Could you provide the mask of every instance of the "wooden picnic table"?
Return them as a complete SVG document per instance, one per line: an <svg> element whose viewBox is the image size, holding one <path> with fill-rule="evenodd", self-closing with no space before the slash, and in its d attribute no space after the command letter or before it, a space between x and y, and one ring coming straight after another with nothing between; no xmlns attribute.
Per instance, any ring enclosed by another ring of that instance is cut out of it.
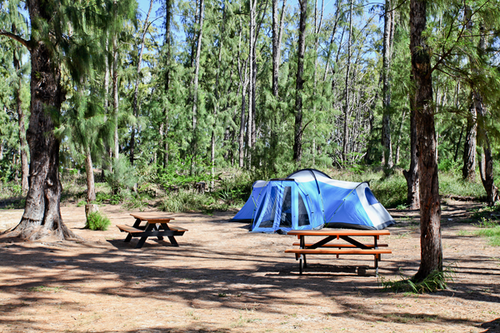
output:
<svg viewBox="0 0 500 333"><path fill-rule="evenodd" d="M116 225L123 232L127 232L128 234L124 241L129 243L133 237L140 237L140 238L135 248L141 248L144 244L148 237L156 237L160 240L163 240L165 235L168 238L172 246L178 247L179 245L174 236L182 236L187 229L180 227L169 225L169 222L176 218L157 215L158 214L145 213L137 214L129 214L136 219L133 226L123 225Z"/></svg>
<svg viewBox="0 0 500 333"><path fill-rule="evenodd" d="M378 243L379 237L385 235L390 235L389 230L361 230L339 229L324 229L320 230L292 230L287 233L289 235L296 235L300 241L293 244L293 246L299 246L299 248L289 249L285 250L285 253L294 253L299 263L299 271L301 275L307 266L306 255L315 254L335 254L339 259L339 255L373 255L375 263L375 271L378 276L378 263L381 258L381 254L389 254L393 252L389 249L381 249L378 247L387 247L388 245ZM313 243L306 243L306 236L322 237L320 240ZM357 237L373 237L373 242L367 243ZM343 239L343 242L329 243L332 241L338 241ZM357 274L361 274L360 269Z"/></svg>

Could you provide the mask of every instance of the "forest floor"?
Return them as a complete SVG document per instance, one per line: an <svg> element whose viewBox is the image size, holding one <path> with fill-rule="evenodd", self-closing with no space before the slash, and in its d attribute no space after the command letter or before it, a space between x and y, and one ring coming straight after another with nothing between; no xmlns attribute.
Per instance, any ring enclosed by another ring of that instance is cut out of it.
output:
<svg viewBox="0 0 500 333"><path fill-rule="evenodd" d="M0 332L306 332L500 332L500 248L489 246L487 239L471 235L477 228L470 219L471 209L479 206L477 202L448 201L443 207L442 232L445 266L455 272L447 290L429 294L396 293L382 289L381 279L394 281L416 273L420 260L418 214L414 211L390 210L399 224L389 228L391 235L380 240L389 244L392 254L384 256L380 264L380 277L356 275L356 267L373 265L373 259L348 257L338 259L309 257L310 268L301 276L294 255L283 253L295 240L293 236L248 233L247 224L228 222L235 212L217 213L212 215L192 214L173 214L176 224L190 230L177 239L181 247L172 247L166 242L149 239L141 250L133 248L137 240L124 244L125 234L118 231L116 224L133 224L131 213L117 206L100 207L114 224L106 231L92 231L84 229L84 208L66 204L61 208L64 222L86 242L26 242L0 236ZM0 231L16 224L22 215L22 210L0 210Z"/></svg>

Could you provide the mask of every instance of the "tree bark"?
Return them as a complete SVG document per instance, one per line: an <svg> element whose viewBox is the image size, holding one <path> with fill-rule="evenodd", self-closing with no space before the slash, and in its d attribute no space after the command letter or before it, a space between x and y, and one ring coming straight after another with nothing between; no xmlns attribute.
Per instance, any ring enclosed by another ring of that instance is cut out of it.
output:
<svg viewBox="0 0 500 333"><path fill-rule="evenodd" d="M31 99L29 127L27 133L27 139L30 150L31 162L29 172L29 186L24 213L20 222L14 229L13 234L25 239L34 240L50 235L54 235L59 239L78 238L75 234L63 224L60 209L60 200L62 188L59 176L59 147L60 143L53 133L55 125L50 113L55 112L59 113L64 98L64 94L60 84L60 65L56 62L51 50L43 41L37 41L31 44L30 52L31 58ZM42 1L30 0L27 3L32 29L37 29L40 20L48 22L52 16L52 12Z"/></svg>
<svg viewBox="0 0 500 333"><path fill-rule="evenodd" d="M256 12L257 0L250 0L249 3L250 8L249 9L250 18L249 33L249 85L247 129L247 144L248 162L248 166L251 167L252 156L251 152L254 142L254 125L255 119L254 121L255 113L254 115L255 107L255 95L256 83L253 79L257 77L254 74L256 62L255 56L256 56L255 50L256 28Z"/></svg>
<svg viewBox="0 0 500 333"><path fill-rule="evenodd" d="M198 90L199 73L200 63L200 58L201 48L203 33L204 6L204 0L201 0L200 3L199 26L199 30L197 40L197 45L195 61L194 67L193 90L193 96L192 119L193 141L193 145L196 146L196 138L197 116Z"/></svg>
<svg viewBox="0 0 500 333"><path fill-rule="evenodd" d="M28 150L26 139L25 118L26 118L22 105L21 93L22 89L22 79L20 70L21 68L20 61L17 57L15 50L13 52L13 64L15 69L18 76L18 85L15 90L16 107L18 116L19 136L20 149L21 171L21 182L22 196L26 195L29 187L28 180L29 169L28 158L27 150ZM13 23L12 28L12 32L17 35L17 30L15 25Z"/></svg>
<svg viewBox="0 0 500 333"><path fill-rule="evenodd" d="M119 147L118 124L119 106L118 83L118 61L119 55L118 57L117 38L115 34L112 38L113 55L112 74L112 83L113 105L114 132L114 142L113 157L117 160L119 157Z"/></svg>
<svg viewBox="0 0 500 333"><path fill-rule="evenodd" d="M392 31L391 33L393 11L390 0L386 0L385 3L384 26L383 43L383 62L382 75L383 79L382 96L383 108L382 131L382 143L384 151L383 153L384 167L389 169L393 167L393 163L390 119L391 113L391 96L389 79L391 52L391 41Z"/></svg>
<svg viewBox="0 0 500 333"><path fill-rule="evenodd" d="M344 117L343 131L342 150L342 160L345 166L347 162L347 156L349 152L348 144L349 138L349 131L350 103L349 99L350 95L349 88L350 82L351 59L352 29L353 1L353 0L350 0L349 21L349 34L347 46L347 60L345 82L345 94Z"/></svg>
<svg viewBox="0 0 500 333"><path fill-rule="evenodd" d="M471 103L469 108L469 112L467 116L467 120L466 135L464 144L463 163L462 173L463 179L471 182L475 182L476 156L477 121L477 113L474 93L472 90L471 95ZM472 36L472 24L471 20L472 12L470 7L466 5L465 10L466 26L468 31ZM469 56L469 61L472 65L475 61ZM470 88L474 90L474 86Z"/></svg>
<svg viewBox="0 0 500 333"><path fill-rule="evenodd" d="M163 157L163 163L164 167L167 167L169 160L168 131L169 133L169 116L168 101L170 86L170 72L171 50L172 37L171 34L172 3L172 0L166 0L165 5L166 12L165 19L165 45L166 49L165 70L165 88L166 104L163 111L163 122L161 126L163 128L163 132L162 139L164 152Z"/></svg>
<svg viewBox="0 0 500 333"><path fill-rule="evenodd" d="M415 96L412 92L410 95L410 165L408 170L404 170L403 173L406 179L407 183L407 203L410 209L420 209L420 198L419 183L418 160L417 130L415 120L416 115L415 102Z"/></svg>
<svg viewBox="0 0 500 333"><path fill-rule="evenodd" d="M486 127L487 110L483 102L483 99L479 91L473 89L474 102L478 117L478 131L480 135L482 148L480 166L480 173L482 182L487 194L487 201L489 205L493 205L499 198L498 188L494 185L493 166L493 159L491 146L488 131ZM479 53L482 57L486 49L485 35L483 26L480 26L480 32Z"/></svg>
<svg viewBox="0 0 500 333"><path fill-rule="evenodd" d="M294 140L293 153L294 151L293 160L298 164L300 164L302 157L302 138L303 134L302 121L303 116L302 103L303 79L305 47L305 39L307 15L307 0L298 0L300 8L299 36L298 47L297 73L296 82L295 118L294 136Z"/></svg>
<svg viewBox="0 0 500 333"><path fill-rule="evenodd" d="M419 170L420 196L421 261L419 269L413 279L418 282L422 281L434 271L443 271L443 254L442 250L440 218L441 214L439 192L438 171L436 153L436 137L434 116L435 112L433 104L431 58L430 51L426 43L426 37L422 35L426 28L427 0L410 0L410 43L412 74L415 91L415 119L417 131L418 152L419 156L418 166Z"/></svg>

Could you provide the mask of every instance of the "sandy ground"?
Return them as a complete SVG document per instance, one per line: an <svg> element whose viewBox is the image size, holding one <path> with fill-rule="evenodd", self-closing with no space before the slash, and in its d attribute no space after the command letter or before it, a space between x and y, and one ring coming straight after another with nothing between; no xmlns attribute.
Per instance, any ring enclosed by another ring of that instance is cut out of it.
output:
<svg viewBox="0 0 500 333"><path fill-rule="evenodd" d="M302 275L298 275L298 265L293 255L283 253L296 239L291 236L248 233L246 224L228 222L234 213L218 213L211 216L196 214L173 214L176 224L190 230L177 239L181 247L170 247L167 242L149 239L142 249L134 249L135 239L130 243L122 242L126 235L113 225L126 223L132 226L133 218L118 206L100 207L113 223L108 231L92 231L84 229L84 208L74 206L62 207L64 222L79 235L85 238L87 242L29 243L7 238L0 238L0 332L360 332L500 332L500 248L489 246L487 240L469 234L477 228L464 221L473 203L452 203L443 210L442 227L445 264L456 272L448 290L424 295L383 291L381 279L394 280L415 274L420 261L419 229L415 211L390 211L399 223L390 229L391 236L381 238L393 252L380 262L380 278L373 276L357 276L356 269L360 266L372 266L374 261L368 257L309 257L310 268ZM0 210L0 231L16 224L22 215L22 210Z"/></svg>

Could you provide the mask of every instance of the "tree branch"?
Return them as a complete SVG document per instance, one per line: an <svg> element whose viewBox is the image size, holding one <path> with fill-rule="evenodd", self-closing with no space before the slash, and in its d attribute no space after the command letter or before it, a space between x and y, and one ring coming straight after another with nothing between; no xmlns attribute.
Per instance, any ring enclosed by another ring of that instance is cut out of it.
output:
<svg viewBox="0 0 500 333"><path fill-rule="evenodd" d="M30 42L24 39L19 36L9 32L2 29L0 29L0 35L6 36L20 43L26 47L30 52L31 50Z"/></svg>

